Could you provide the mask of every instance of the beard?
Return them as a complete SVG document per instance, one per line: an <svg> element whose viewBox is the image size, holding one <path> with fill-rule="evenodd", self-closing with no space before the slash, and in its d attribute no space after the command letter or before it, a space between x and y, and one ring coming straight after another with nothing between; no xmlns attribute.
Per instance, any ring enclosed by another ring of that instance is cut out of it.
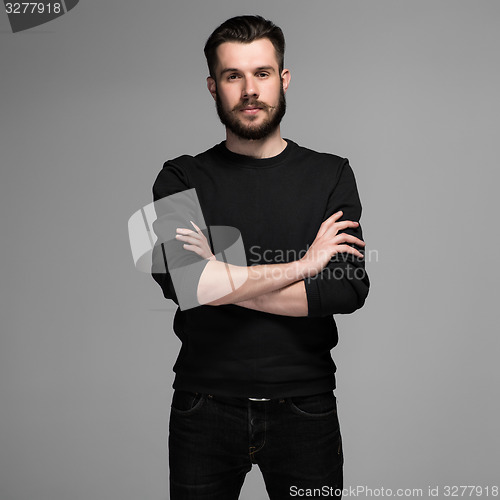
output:
<svg viewBox="0 0 500 500"><path fill-rule="evenodd" d="M241 104L229 111L224 109L218 93L216 95L216 109L221 122L232 132L238 137L249 140L258 140L263 139L268 136L276 130L286 112L286 101L282 82L281 84L279 101L277 106L270 106L262 102L249 99L245 99ZM256 106L262 108L261 112L268 113L267 118L259 125L253 125L253 122L245 123L239 119L239 114L241 109L248 106Z"/></svg>

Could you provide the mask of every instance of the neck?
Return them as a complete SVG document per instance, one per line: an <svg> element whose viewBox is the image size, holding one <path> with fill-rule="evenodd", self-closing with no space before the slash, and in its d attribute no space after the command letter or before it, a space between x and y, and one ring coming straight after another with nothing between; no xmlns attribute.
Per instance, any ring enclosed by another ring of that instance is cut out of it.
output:
<svg viewBox="0 0 500 500"><path fill-rule="evenodd" d="M231 151L238 154L249 156L256 158L268 158L276 156L282 152L288 144L281 136L279 125L276 130L271 134L263 139L257 140L252 140L244 139L232 133L230 130L226 129L226 147Z"/></svg>

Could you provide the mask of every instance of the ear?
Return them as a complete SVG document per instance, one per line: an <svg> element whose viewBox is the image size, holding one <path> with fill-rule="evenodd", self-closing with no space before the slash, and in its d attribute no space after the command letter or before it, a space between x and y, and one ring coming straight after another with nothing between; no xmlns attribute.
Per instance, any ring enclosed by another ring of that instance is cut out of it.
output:
<svg viewBox="0 0 500 500"><path fill-rule="evenodd" d="M291 79L291 75L289 70L287 69L283 69L281 74L281 78L283 83L283 89L286 94L286 92L288 87Z"/></svg>
<svg viewBox="0 0 500 500"><path fill-rule="evenodd" d="M215 101L216 99L217 91L217 87L216 82L210 75L208 78L207 76L207 87Z"/></svg>

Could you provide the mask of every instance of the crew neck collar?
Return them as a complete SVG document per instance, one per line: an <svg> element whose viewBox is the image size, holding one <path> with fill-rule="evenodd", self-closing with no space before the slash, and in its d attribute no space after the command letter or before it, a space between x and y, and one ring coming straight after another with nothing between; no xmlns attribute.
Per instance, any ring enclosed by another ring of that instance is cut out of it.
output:
<svg viewBox="0 0 500 500"><path fill-rule="evenodd" d="M274 166L283 162L290 156L292 149L297 145L291 140L286 138L282 138L287 142L287 146L279 154L272 157L262 158L258 158L233 152L227 148L225 139L214 147L216 151L227 160L234 164L250 167L259 168L271 166Z"/></svg>

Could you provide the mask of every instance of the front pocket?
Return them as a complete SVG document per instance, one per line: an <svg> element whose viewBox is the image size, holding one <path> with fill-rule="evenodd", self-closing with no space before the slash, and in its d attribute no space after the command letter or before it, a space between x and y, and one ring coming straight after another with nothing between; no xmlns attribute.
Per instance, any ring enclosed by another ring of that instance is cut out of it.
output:
<svg viewBox="0 0 500 500"><path fill-rule="evenodd" d="M206 395L201 393L188 391L179 390L175 390L172 399L171 406L171 410L176 413L181 414L190 414L201 408L206 397Z"/></svg>
<svg viewBox="0 0 500 500"><path fill-rule="evenodd" d="M288 398L288 403L292 411L302 416L319 417L329 416L337 413L336 398L331 390L328 392L307 396L300 396Z"/></svg>

